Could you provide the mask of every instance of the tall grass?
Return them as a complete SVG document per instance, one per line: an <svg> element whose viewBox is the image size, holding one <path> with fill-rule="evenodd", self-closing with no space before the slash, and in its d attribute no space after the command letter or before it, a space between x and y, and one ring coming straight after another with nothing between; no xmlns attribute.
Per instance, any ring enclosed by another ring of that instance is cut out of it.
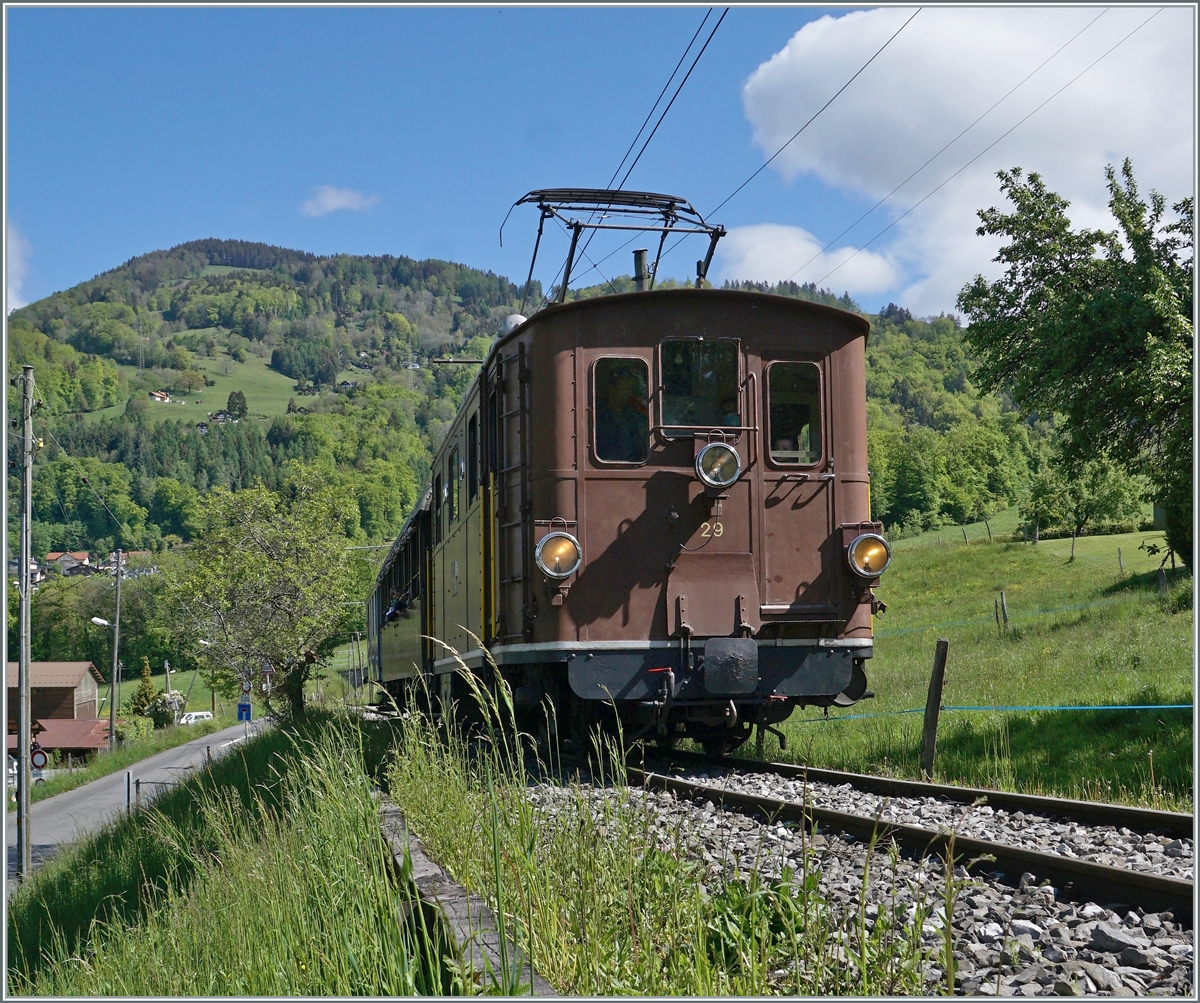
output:
<svg viewBox="0 0 1200 1003"><path fill-rule="evenodd" d="M350 723L328 719L304 732L261 737L248 746L244 757L228 757L182 790L172 792L60 860L17 890L9 910L10 990L22 994L68 996L381 995L442 994L456 988L441 957L445 947L394 866L379 831L377 804L359 735ZM72 873L81 873L76 896L66 894Z"/></svg>
<svg viewBox="0 0 1200 1003"><path fill-rule="evenodd" d="M513 727L511 698L501 680L496 694L483 692L470 674L462 673L474 688L470 738L462 727L441 728L423 715L410 714L386 776L391 795L435 858L491 905L538 972L565 994L638 995L882 994L924 992L933 949L922 940L922 921L911 925L903 909L878 907L868 924L839 912L820 894L820 868L808 847L800 871L769 879L754 868L747 879L735 870L715 876L689 845L692 835L678 826L667 832L640 792L627 786L618 747L594 749L591 784L535 780L525 768L524 740Z"/></svg>

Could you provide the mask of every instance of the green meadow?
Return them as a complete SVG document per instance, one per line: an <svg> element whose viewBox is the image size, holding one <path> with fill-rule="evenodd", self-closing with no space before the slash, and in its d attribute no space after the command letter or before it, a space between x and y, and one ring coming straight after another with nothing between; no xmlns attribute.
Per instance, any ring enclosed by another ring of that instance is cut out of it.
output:
<svg viewBox="0 0 1200 1003"><path fill-rule="evenodd" d="M214 385L186 395L173 395L170 403L152 403L149 412L152 418L178 420L183 419L192 424L207 420L209 414L225 407L230 393L240 390L245 394L250 413L246 420L266 421L286 411L289 399L295 397L298 406L303 405L308 398L296 396L294 380L270 369L266 360L248 353L245 362L238 363L229 358L224 347L219 345L214 356L194 358L194 368L213 380ZM116 417L124 413L125 403L86 414L84 421L95 421L104 416ZM136 366L118 365L128 378L136 378ZM225 333L214 328L207 332L215 336Z"/></svg>
<svg viewBox="0 0 1200 1003"><path fill-rule="evenodd" d="M1168 592L1160 595L1157 572L1162 559L1138 548L1144 543L1163 543L1160 531L1079 538L1072 561L1070 539L1044 540L1036 545L1012 541L1015 512L992 519L992 541L982 523L962 529L953 526L895 543L892 563L876 593L889 607L875 622L874 658L867 664L869 684L876 696L847 709L801 709L785 723L786 751L769 736L764 755L818 766L918 777L922 722L937 639L949 642L934 772L940 781L1190 809L1192 801L1193 715L1192 710L953 710L957 707L1022 708L1191 704L1193 699L1192 582L1185 569L1166 569ZM1010 622L997 624L996 603L1003 592Z"/></svg>

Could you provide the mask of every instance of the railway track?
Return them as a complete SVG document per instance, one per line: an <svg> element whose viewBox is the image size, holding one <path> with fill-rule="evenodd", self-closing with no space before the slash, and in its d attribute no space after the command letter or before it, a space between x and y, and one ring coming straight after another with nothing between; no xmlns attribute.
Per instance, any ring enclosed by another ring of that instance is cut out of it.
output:
<svg viewBox="0 0 1200 1003"><path fill-rule="evenodd" d="M1194 818L1192 814L1120 805L885 777L783 763L727 757L715 760L700 754L680 750L664 754L650 754L647 758L654 761L692 767L720 767L748 773L773 774L785 777L836 786L848 785L854 789L886 797L927 797L968 805L982 801L996 809L1073 819L1090 825L1124 827L1139 833L1153 832L1178 838L1193 838Z"/></svg>
<svg viewBox="0 0 1200 1003"><path fill-rule="evenodd" d="M1064 897L1080 901L1117 902L1134 909L1169 910L1185 921L1193 915L1194 883L1184 878L1105 864L993 839L956 833L946 826L930 827L883 819L880 812L860 814L814 805L810 799L783 798L731 788L728 782L706 782L669 773L672 766L713 768L779 776L807 783L849 787L887 798L932 798L970 806L984 799L991 808L1054 819L1072 819L1093 827L1108 826L1129 831L1192 838L1192 816L1186 814L884 778L738 759L714 761L687 753L671 753L669 758L649 756L644 766L628 768L629 782L694 800L711 801L727 810L846 833L865 840L894 841L926 855L945 856L952 843L955 859L981 873L1012 875L1013 882L1025 872L1052 883Z"/></svg>

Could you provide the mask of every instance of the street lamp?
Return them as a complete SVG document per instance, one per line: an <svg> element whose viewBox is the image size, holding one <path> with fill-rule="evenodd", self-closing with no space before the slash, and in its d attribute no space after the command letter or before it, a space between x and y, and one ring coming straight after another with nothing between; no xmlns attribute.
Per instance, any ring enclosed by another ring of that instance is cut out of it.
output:
<svg viewBox="0 0 1200 1003"><path fill-rule="evenodd" d="M210 690L211 712L215 720L216 715L216 711L215 688L211 688ZM206 648L212 646L212 642L204 639L198 639L199 645Z"/></svg>
<svg viewBox="0 0 1200 1003"><path fill-rule="evenodd" d="M114 631L113 667L110 679L110 688L109 701L110 705L109 738L109 751L111 752L115 746L115 712L117 687L119 674L119 667L117 646L119 637L119 628L114 624L98 616L91 617L91 623L103 627L111 627Z"/></svg>

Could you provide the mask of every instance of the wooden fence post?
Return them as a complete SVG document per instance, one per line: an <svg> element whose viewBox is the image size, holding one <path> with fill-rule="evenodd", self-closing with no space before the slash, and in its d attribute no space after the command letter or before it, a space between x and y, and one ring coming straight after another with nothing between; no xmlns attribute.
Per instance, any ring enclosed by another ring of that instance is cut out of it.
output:
<svg viewBox="0 0 1200 1003"><path fill-rule="evenodd" d="M1007 609L1005 591L1001 589L1000 596L1000 607L1003 620L1003 624L1006 630L1009 620Z"/></svg>
<svg viewBox="0 0 1200 1003"><path fill-rule="evenodd" d="M932 779L936 746L936 738L948 647L948 640L938 638L933 669L930 682L924 716L921 755L921 770L926 779Z"/></svg>
<svg viewBox="0 0 1200 1003"><path fill-rule="evenodd" d="M964 543L969 544L969 541L965 525L961 526L964 539Z"/></svg>
<svg viewBox="0 0 1200 1003"><path fill-rule="evenodd" d="M1123 562L1121 547L1118 546L1117 550L1118 552L1118 557L1119 569L1122 577L1124 573Z"/></svg>
<svg viewBox="0 0 1200 1003"><path fill-rule="evenodd" d="M985 518L985 525L988 534L989 542L992 542L993 538L991 529L990 528L990 522Z"/></svg>
<svg viewBox="0 0 1200 1003"><path fill-rule="evenodd" d="M1002 630L1001 616L1000 614L999 599L994 600L995 608L995 617L997 624L998 631Z"/></svg>

